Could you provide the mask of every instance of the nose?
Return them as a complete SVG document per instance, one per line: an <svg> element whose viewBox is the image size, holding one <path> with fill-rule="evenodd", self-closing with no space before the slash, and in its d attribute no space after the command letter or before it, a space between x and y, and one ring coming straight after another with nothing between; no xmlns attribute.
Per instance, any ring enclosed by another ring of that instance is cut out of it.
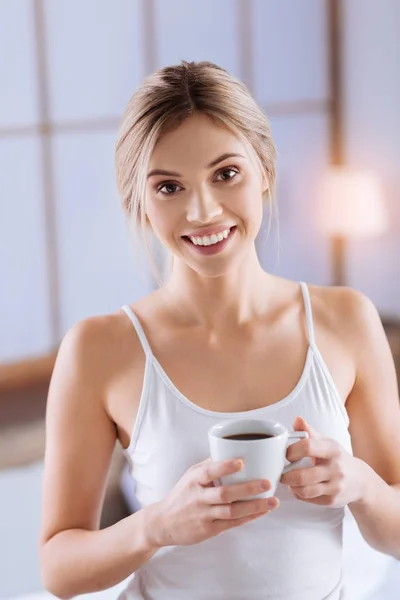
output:
<svg viewBox="0 0 400 600"><path fill-rule="evenodd" d="M222 214L223 210L219 203L215 201L211 194L206 190L203 190L196 193L194 193L189 203L187 210L187 218L188 222L195 223L204 224L209 222Z"/></svg>

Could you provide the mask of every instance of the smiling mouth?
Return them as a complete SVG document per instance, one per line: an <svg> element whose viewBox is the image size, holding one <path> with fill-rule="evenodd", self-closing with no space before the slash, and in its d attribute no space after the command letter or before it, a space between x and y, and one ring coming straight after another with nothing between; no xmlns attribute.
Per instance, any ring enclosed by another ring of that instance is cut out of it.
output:
<svg viewBox="0 0 400 600"><path fill-rule="evenodd" d="M211 236L182 236L182 238L186 244L190 247L191 251L199 255L209 256L221 254L226 247L231 245L231 241L235 236L237 225L216 234L212 234Z"/></svg>
<svg viewBox="0 0 400 600"><path fill-rule="evenodd" d="M184 239L189 242L195 246L206 247L217 245L229 238L236 228L236 225L218 233L206 236L183 236L183 240Z"/></svg>

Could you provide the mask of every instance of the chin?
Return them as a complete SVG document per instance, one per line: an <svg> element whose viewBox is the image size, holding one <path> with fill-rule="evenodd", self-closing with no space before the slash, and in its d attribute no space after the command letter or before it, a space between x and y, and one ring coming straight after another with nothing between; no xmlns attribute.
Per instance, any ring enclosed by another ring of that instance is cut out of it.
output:
<svg viewBox="0 0 400 600"><path fill-rule="evenodd" d="M189 268L200 276L206 278L220 278L228 275L238 270L245 257L246 251L245 253L243 248L241 252L228 253L223 256L205 257L200 257L197 261L194 257L180 256L180 260L184 262Z"/></svg>

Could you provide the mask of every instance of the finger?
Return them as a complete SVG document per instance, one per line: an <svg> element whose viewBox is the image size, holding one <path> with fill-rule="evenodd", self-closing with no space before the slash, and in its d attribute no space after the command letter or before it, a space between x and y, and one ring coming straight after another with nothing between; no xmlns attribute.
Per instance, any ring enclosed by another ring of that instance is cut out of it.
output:
<svg viewBox="0 0 400 600"><path fill-rule="evenodd" d="M337 455L340 451L340 446L335 440L327 438L307 438L309 439L304 439L289 446L286 455L287 459L291 462L308 457L323 459L329 459Z"/></svg>
<svg viewBox="0 0 400 600"><path fill-rule="evenodd" d="M317 498L323 496L331 496L334 490L330 482L326 482L313 485L298 487L290 486L290 491L297 497L301 499L312 499Z"/></svg>
<svg viewBox="0 0 400 600"><path fill-rule="evenodd" d="M239 484L234 484L226 486L212 487L205 488L202 494L202 498L206 504L226 504L247 498L248 497L262 493L271 489L271 483L267 480L257 480Z"/></svg>
<svg viewBox="0 0 400 600"><path fill-rule="evenodd" d="M266 511L257 514L237 519L227 520L223 520L215 521L213 526L215 529L217 535L229 529L243 525L246 523L253 521L269 513L271 511Z"/></svg>
<svg viewBox="0 0 400 600"><path fill-rule="evenodd" d="M283 484L296 487L301 486L308 486L328 481L330 478L330 473L329 469L325 464L312 467L295 469L282 475L280 482Z"/></svg>
<svg viewBox="0 0 400 600"><path fill-rule="evenodd" d="M210 459L208 459L200 464L197 469L194 470L194 477L199 484L206 486L224 476L232 474L239 471L243 468L243 461L239 459L215 462Z"/></svg>
<svg viewBox="0 0 400 600"><path fill-rule="evenodd" d="M322 437L320 433L313 429L303 417L297 416L293 424L293 427L294 431L303 431L307 432L310 438L320 438Z"/></svg>
<svg viewBox="0 0 400 600"><path fill-rule="evenodd" d="M211 505L208 515L211 520L229 520L241 518L271 510L276 504L276 499L268 498L270 499L260 499L248 501L236 502L227 504Z"/></svg>

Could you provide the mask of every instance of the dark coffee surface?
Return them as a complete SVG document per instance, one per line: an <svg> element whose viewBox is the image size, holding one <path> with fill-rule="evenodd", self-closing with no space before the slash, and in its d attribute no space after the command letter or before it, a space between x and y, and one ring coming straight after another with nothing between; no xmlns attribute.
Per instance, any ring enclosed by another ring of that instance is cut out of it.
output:
<svg viewBox="0 0 400 600"><path fill-rule="evenodd" d="M261 433L245 433L241 434L238 434L226 436L224 436L224 439L231 440L245 441L265 439L274 437L275 436L271 434Z"/></svg>

